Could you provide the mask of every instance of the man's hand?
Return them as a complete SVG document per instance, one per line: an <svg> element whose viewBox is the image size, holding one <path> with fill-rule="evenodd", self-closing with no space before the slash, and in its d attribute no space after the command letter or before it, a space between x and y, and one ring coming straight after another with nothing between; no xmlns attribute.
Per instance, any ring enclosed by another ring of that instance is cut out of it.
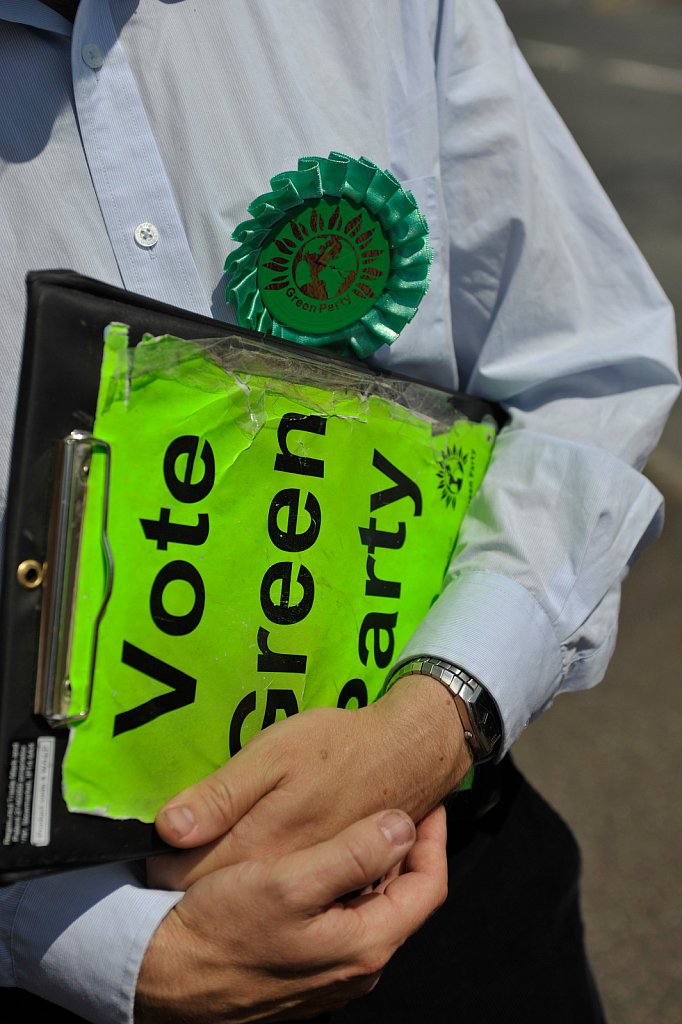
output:
<svg viewBox="0 0 682 1024"><path fill-rule="evenodd" d="M216 871L195 883L160 925L145 956L138 981L135 1024L227 1024L233 1022L290 1020L328 1011L372 990L391 955L444 900L447 890L444 811L438 807L416 829L407 815L396 811L379 813L350 826L335 838L305 850L262 861L251 861ZM388 873L390 879L369 893L338 903L342 895L362 890ZM397 865L406 858L404 873L396 873Z"/></svg>
<svg viewBox="0 0 682 1024"><path fill-rule="evenodd" d="M267 728L222 768L174 798L157 816L157 831L168 842L187 851L151 859L147 868L150 885L184 890L201 876L226 865L302 849L333 836L361 817L389 807L400 807L417 822L457 785L472 763L452 696L435 679L412 676L402 679L376 704L354 711L326 708L306 711Z"/></svg>

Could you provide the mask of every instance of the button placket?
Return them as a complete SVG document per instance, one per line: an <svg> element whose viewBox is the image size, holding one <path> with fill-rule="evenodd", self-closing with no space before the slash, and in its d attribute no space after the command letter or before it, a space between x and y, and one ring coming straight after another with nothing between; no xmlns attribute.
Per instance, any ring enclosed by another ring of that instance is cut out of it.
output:
<svg viewBox="0 0 682 1024"><path fill-rule="evenodd" d="M210 303L201 282L167 175L137 85L112 18L110 4L93 0L84 0L74 26L73 47L73 80L78 122L88 165L123 285L130 290L210 315ZM104 64L93 73L83 54L94 56L87 47L96 40L102 51ZM131 174L131 154L144 174ZM154 215L154 222L137 220L143 214Z"/></svg>

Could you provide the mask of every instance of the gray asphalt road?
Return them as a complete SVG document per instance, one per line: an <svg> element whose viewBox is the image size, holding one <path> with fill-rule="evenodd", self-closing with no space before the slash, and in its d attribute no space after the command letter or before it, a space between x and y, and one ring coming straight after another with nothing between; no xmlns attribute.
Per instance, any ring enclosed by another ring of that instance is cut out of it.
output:
<svg viewBox="0 0 682 1024"><path fill-rule="evenodd" d="M682 1015L682 805L678 793L681 770L682 702L682 407L679 403L651 463L650 476L667 497L667 519L662 539L644 554L625 585L618 647L605 681L591 693L562 697L522 738L515 749L518 763L574 827L584 854L584 904L588 941L610 1024L679 1024ZM535 73L573 133L677 309L679 328L682 316L682 4L610 0L501 0L501 6Z"/></svg>

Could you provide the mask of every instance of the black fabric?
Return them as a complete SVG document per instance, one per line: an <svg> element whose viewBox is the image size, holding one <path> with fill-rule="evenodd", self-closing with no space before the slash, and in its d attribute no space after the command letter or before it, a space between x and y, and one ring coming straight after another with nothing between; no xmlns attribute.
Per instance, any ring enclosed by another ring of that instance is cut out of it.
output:
<svg viewBox="0 0 682 1024"><path fill-rule="evenodd" d="M605 1019L584 950L579 901L580 854L570 829L506 758L498 769L491 769L467 806L456 796L448 806L449 895L444 905L398 952L387 967L377 988L369 996L332 1015L331 1024L365 1024L371 1022L423 1022L442 1024L603 1024ZM496 804L486 813L480 813L492 802Z"/></svg>
<svg viewBox="0 0 682 1024"><path fill-rule="evenodd" d="M3 1020L14 1023L24 1021L28 1024L34 1022L38 1024L87 1024L84 1019L53 1004L49 1003L22 990L14 989L0 989L0 1012Z"/></svg>
<svg viewBox="0 0 682 1024"><path fill-rule="evenodd" d="M453 797L448 805L449 894L445 904L396 954L373 993L328 1017L317 1018L317 1024L368 1024L420 1022L439 1024L604 1024L604 1017L585 954L579 904L580 854L575 840L564 822L506 758L501 765L479 769L473 793ZM81 1019L15 989L0 995L3 1017L38 1010L40 1020L56 1024L77 1024Z"/></svg>

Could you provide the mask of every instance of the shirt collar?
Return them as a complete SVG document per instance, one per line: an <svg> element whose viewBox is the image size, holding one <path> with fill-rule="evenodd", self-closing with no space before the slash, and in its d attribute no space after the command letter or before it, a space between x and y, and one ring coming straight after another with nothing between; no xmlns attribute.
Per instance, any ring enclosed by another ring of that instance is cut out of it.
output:
<svg viewBox="0 0 682 1024"><path fill-rule="evenodd" d="M31 26L65 36L71 36L73 26L67 19L38 0L0 0L0 20L8 21Z"/></svg>

